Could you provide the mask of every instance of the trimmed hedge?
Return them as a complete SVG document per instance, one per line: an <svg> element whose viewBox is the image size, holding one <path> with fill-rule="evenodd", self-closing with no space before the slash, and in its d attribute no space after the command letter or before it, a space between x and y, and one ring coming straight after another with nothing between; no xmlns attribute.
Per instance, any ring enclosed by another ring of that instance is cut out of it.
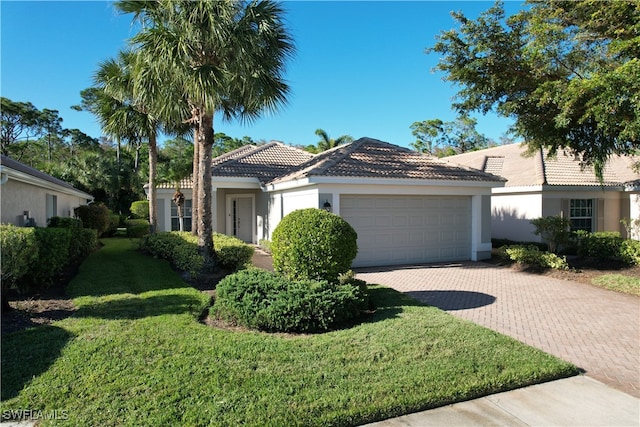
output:
<svg viewBox="0 0 640 427"><path fill-rule="evenodd" d="M95 203L88 205L80 206L74 209L75 216L82 220L84 228L91 228L97 230L99 236L101 236L109 230L111 222L110 217L111 213L105 205L100 203Z"/></svg>
<svg viewBox="0 0 640 427"><path fill-rule="evenodd" d="M357 254L357 234L351 225L337 215L319 209L309 208L292 212L283 218L274 231L271 246L274 269L291 280L325 280L336 283L339 275L349 270Z"/></svg>
<svg viewBox="0 0 640 427"><path fill-rule="evenodd" d="M592 233L586 232L577 232L578 242L578 256L605 259L619 260L629 265L636 265L640 264L640 242L629 239L623 239L619 232L596 232Z"/></svg>
<svg viewBox="0 0 640 427"><path fill-rule="evenodd" d="M17 286L20 291L25 290L23 285L24 283L23 278L28 274L32 266L38 259L39 249L35 234L35 228L25 228L4 224L0 226L0 265L2 285L3 292L7 289Z"/></svg>
<svg viewBox="0 0 640 427"><path fill-rule="evenodd" d="M0 236L3 289L17 287L19 291L26 292L31 287L40 287L50 285L66 267L81 260L97 246L97 230L76 228L77 223L73 221L62 221L54 220L53 224L68 224L73 228L50 227L22 228L11 225L0 225Z"/></svg>
<svg viewBox="0 0 640 427"><path fill-rule="evenodd" d="M69 252L70 263L80 260L89 254L98 245L97 236L97 230L88 228L82 228L83 226L82 220L73 218L52 217L48 222L50 228L64 228L70 230L71 236L69 247Z"/></svg>
<svg viewBox="0 0 640 427"><path fill-rule="evenodd" d="M146 235L150 234L150 224L148 220L144 219L129 219L125 221L126 233L127 237L132 238L140 238Z"/></svg>
<svg viewBox="0 0 640 427"><path fill-rule="evenodd" d="M228 276L219 283L216 289L216 301L210 312L212 316L251 328L274 332L323 332L345 324L359 317L368 307L368 298L365 286L338 285L323 281L313 281L309 280L291 281L279 274L259 269L250 269Z"/></svg>
<svg viewBox="0 0 640 427"><path fill-rule="evenodd" d="M131 204L130 209L132 215L134 219L144 219L149 220L149 202L147 199L142 201L135 201Z"/></svg>
<svg viewBox="0 0 640 427"><path fill-rule="evenodd" d="M203 257L198 254L197 237L188 232L180 232L175 231L155 233L145 236L141 242L141 248L154 256L168 260L176 269L190 273L191 278L196 278L203 266ZM218 265L223 268L234 271L241 269L251 262L254 251L253 247L236 238L214 232L213 238L217 261Z"/></svg>

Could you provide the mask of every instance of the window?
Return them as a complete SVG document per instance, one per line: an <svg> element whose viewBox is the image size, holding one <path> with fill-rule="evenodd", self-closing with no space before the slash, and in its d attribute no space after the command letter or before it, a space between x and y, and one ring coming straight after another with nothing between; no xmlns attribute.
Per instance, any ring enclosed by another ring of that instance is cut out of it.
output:
<svg viewBox="0 0 640 427"><path fill-rule="evenodd" d="M184 204L182 208L183 214L183 231L191 231L192 227L192 199L187 199ZM179 225L178 208L176 204L171 202L171 231L177 231L180 229Z"/></svg>
<svg viewBox="0 0 640 427"><path fill-rule="evenodd" d="M57 196L55 195L50 194L46 194L46 219L48 220L53 217L58 215L57 214Z"/></svg>
<svg viewBox="0 0 640 427"><path fill-rule="evenodd" d="M583 230L590 232L593 230L593 199L570 199L570 213L569 217L572 231Z"/></svg>

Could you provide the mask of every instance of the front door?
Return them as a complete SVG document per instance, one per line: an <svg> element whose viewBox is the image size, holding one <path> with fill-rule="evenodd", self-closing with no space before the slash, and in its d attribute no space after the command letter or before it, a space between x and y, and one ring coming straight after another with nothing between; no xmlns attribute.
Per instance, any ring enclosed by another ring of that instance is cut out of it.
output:
<svg viewBox="0 0 640 427"><path fill-rule="evenodd" d="M253 239L253 230L252 223L253 207L252 205L253 201L251 197L233 197L231 200L231 235L245 242L252 243Z"/></svg>

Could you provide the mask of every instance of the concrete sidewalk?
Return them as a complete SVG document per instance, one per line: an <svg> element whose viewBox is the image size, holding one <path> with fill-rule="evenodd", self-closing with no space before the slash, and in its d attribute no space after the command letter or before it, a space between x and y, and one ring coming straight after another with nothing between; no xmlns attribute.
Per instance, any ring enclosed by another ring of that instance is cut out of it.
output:
<svg viewBox="0 0 640 427"><path fill-rule="evenodd" d="M482 398L403 416L366 425L370 427L484 426L507 426L511 427L526 426L638 426L640 422L640 401L632 396L612 388L585 376L577 376L492 395Z"/></svg>

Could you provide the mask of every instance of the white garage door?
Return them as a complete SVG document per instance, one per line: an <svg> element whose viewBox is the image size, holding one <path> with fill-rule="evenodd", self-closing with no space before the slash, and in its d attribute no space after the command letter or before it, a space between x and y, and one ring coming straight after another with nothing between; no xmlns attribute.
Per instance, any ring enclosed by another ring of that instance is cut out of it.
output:
<svg viewBox="0 0 640 427"><path fill-rule="evenodd" d="M386 196L342 195L340 201L340 215L355 228L358 234L358 254L354 262L353 267L396 265L407 264L466 260L470 259L471 247L471 197L403 196Z"/></svg>

